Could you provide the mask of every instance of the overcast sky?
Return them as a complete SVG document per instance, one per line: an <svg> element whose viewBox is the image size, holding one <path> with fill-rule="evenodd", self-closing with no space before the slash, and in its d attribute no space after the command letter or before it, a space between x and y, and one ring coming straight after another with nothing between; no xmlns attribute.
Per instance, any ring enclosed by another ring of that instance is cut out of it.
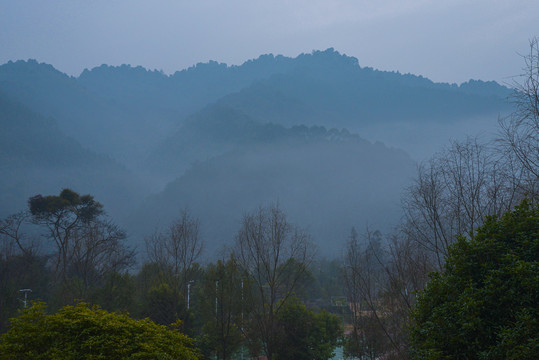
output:
<svg viewBox="0 0 539 360"><path fill-rule="evenodd" d="M460 83L471 78L507 82L521 71L523 63L519 55L527 52L529 39L539 35L539 0L533 0L289 0L147 0L56 0L50 1L0 0L0 62L31 58L54 65L59 70L77 77L84 68L91 68L104 63L112 65L130 64L171 73L199 62L214 60L231 64L238 64L266 53L281 54L294 57L301 53L333 47L338 51L357 58L361 66L423 75L437 81Z"/></svg>

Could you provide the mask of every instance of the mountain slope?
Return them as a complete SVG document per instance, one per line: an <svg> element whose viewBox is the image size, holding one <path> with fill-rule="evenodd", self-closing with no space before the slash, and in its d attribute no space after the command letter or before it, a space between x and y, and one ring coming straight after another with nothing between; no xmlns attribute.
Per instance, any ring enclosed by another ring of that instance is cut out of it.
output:
<svg viewBox="0 0 539 360"><path fill-rule="evenodd" d="M161 140L167 130L160 131L161 123L150 116L148 112L140 113L138 108L131 104L118 104L103 96L86 88L77 78L69 77L50 65L39 63L34 60L10 62L0 66L0 90L31 110L44 116L54 118L62 132L76 140L85 147L97 153L109 155L122 162L131 165L139 158L143 156L154 143Z"/></svg>
<svg viewBox="0 0 539 360"><path fill-rule="evenodd" d="M294 60L283 56L263 55L257 59L250 60L239 66L231 66L213 61L206 63L201 63L168 76L158 71L149 71L141 67L132 67L127 65L117 66L110 66L104 65L82 72L78 79L81 84L90 90L116 102L130 107L134 106L143 109L150 107L158 108L180 117L187 116L226 95L237 91L250 85L254 82L268 77L275 74L288 72L294 65Z"/></svg>
<svg viewBox="0 0 539 360"><path fill-rule="evenodd" d="M513 91L494 82L470 81L461 85L436 83L420 76L379 71L359 66L356 59L342 55L332 49L299 55L294 61L295 66L286 74L275 74L235 93L223 97L217 103L239 110L259 122L272 122L289 126L297 124L320 125L331 127L344 127L369 139L379 140L410 152L417 159L422 159L436 151L440 143L469 134L494 132L497 126L497 119L511 112L513 107L507 100Z"/></svg>
<svg viewBox="0 0 539 360"><path fill-rule="evenodd" d="M251 123L246 127L228 128L220 139L234 139L233 146L223 150L222 154L194 164L184 175L167 185L164 191L150 198L133 217L132 224L137 227L137 234L149 234L153 229L145 225L157 223L165 227L183 208L187 208L200 218L210 254L225 244L230 244L244 212L252 210L258 206L276 202L289 214L292 221L310 230L324 254L334 257L352 226L364 226L367 222L386 231L399 216L398 201L402 187L406 185L415 171L414 162L402 151L388 148L381 144L373 144L345 131L330 130L320 127L309 127L302 126L287 128L278 125ZM245 116L240 122L249 122ZM218 127L214 118L214 129Z"/></svg>
<svg viewBox="0 0 539 360"><path fill-rule="evenodd" d="M510 90L493 82L472 81L460 85L435 83L421 76L380 71L360 66L356 59L330 49L292 57L264 55L238 66L230 66L213 62L197 65L169 76L157 71L149 71L141 67L103 65L83 72L78 78L69 77L49 65L39 64L34 60L11 62L0 66L0 89L34 111L56 119L62 131L93 151L110 155L132 168L137 168L145 157L170 134L178 130L186 119L214 102L241 111L254 120L263 123L271 122L288 126L304 124L340 128L345 127L370 139L383 141L410 150L428 138L427 134L415 135L414 131L431 126L430 132L446 134L448 129L456 129L447 136L456 137L460 131L473 133L489 124L485 119L493 119L492 123L510 109L505 100ZM428 155L432 151L432 147L413 152L418 155ZM411 141L401 141L398 137L404 133ZM388 131L383 127L395 127L394 131Z"/></svg>
<svg viewBox="0 0 539 360"><path fill-rule="evenodd" d="M0 183L0 215L4 216L24 208L29 197L38 193L53 194L66 187L82 193L91 193L99 201L103 202L108 212L117 218L123 217L127 209L135 205L137 196L144 196L147 190L126 170L108 157L98 155L82 147L78 142L62 133L56 125L55 121L35 113L24 106L14 101L7 95L0 93L0 161L1 172Z"/></svg>

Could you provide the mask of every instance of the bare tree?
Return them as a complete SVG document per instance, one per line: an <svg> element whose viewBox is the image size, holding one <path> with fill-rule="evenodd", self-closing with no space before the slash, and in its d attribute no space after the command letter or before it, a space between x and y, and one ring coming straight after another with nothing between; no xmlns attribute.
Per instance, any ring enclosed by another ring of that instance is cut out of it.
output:
<svg viewBox="0 0 539 360"><path fill-rule="evenodd" d="M514 156L518 161L520 168L514 173L518 174L519 184L530 200L536 203L539 192L539 38L535 37L530 42L530 50L528 54L523 56L525 64L523 72L514 83L515 90L512 100L515 106L515 111L507 117L500 119L501 136L500 140L507 158Z"/></svg>
<svg viewBox="0 0 539 360"><path fill-rule="evenodd" d="M177 286L177 291L183 291L189 279L189 273L193 265L201 255L203 248L203 242L200 236L200 224L198 219L193 218L186 210L181 213L181 217L171 224L166 232L157 232L145 240L148 260L158 265L163 276L171 276L175 279L163 279L164 281Z"/></svg>
<svg viewBox="0 0 539 360"><path fill-rule="evenodd" d="M446 190L436 160L432 159L427 163L419 166L417 177L414 181L413 185L408 188L403 199L403 206L405 217L403 228L404 232L411 238L415 240L434 255L437 263L440 268L445 254L454 234L452 230L453 225L448 217L451 211L445 195Z"/></svg>
<svg viewBox="0 0 539 360"><path fill-rule="evenodd" d="M313 246L307 233L289 223L284 213L278 206L274 205L266 208L261 207L256 211L244 216L241 227L236 237L235 252L235 258L240 268L245 272L253 286L254 291L245 294L245 301L249 303L251 309L250 320L250 331L246 332L250 341L261 341L264 352L269 360L276 352L278 330L276 317L281 307L293 293L299 280L305 273L314 256Z"/></svg>
<svg viewBox="0 0 539 360"><path fill-rule="evenodd" d="M6 249L6 251L2 251L5 256L7 249L12 249L15 247L20 254L25 255L33 255L37 250L37 244L31 239L29 239L23 231L24 225L29 221L30 215L27 211L23 211L10 215L4 219L0 219L0 236L2 239L2 247ZM13 253L13 249L9 252Z"/></svg>
<svg viewBox="0 0 539 360"><path fill-rule="evenodd" d="M379 231L371 231L367 228L365 234L360 238L353 229L345 253L345 282L352 313L352 322L353 328L348 341L347 351L352 355L361 359L376 359L380 357L406 359L406 323L412 289L408 280L408 274L397 272L405 267L409 269L403 256L399 251L404 249L394 249L390 252L382 247L382 236ZM407 291L410 290L410 296Z"/></svg>
<svg viewBox="0 0 539 360"><path fill-rule="evenodd" d="M372 275L370 263L372 259L366 252L366 247L364 242L360 239L358 234L353 227L347 245L344 258L344 278L347 297L352 313L352 330L347 339L345 348L347 353L353 357L357 357L360 359L376 359L383 353L385 346L376 340L384 338L372 309L375 308L375 300L373 299L375 278L369 275Z"/></svg>
<svg viewBox="0 0 539 360"><path fill-rule="evenodd" d="M535 37L530 42L530 53L524 56L525 66L519 80L516 80L514 84L516 90L513 99L516 109L509 117L500 121L502 132L502 139L504 143L517 157L523 166L537 179L539 176L539 38Z"/></svg>
<svg viewBox="0 0 539 360"><path fill-rule="evenodd" d="M419 166L417 178L407 190L403 198L403 207L405 218L402 230L408 237L416 241L432 254L432 258L437 268L441 270L449 245L455 241L457 235L473 235L477 227L481 225L487 215L500 216L522 199L521 186L522 180L510 159L500 155L491 143L481 143L475 138L470 137L460 142L453 141L449 147L438 153L427 162Z"/></svg>
<svg viewBox="0 0 539 360"><path fill-rule="evenodd" d="M76 292L79 297L86 298L90 288L97 285L104 279L107 274L125 271L133 265L135 260L135 252L125 245L126 234L118 226L107 220L100 219L99 221L94 221L76 230L72 235L73 250L70 259L70 265L68 274L70 278L74 278L78 280L75 284L80 288Z"/></svg>
<svg viewBox="0 0 539 360"><path fill-rule="evenodd" d="M382 290L379 295L381 299L381 308L385 311L384 324L386 328L385 333L391 336L391 344L396 348L388 358L394 358L403 359L408 357L409 344L408 329L410 321L410 313L416 301L415 293L424 288L428 280L428 274L434 270L428 253L414 241L398 233L390 236L384 269L385 277Z"/></svg>
<svg viewBox="0 0 539 360"><path fill-rule="evenodd" d="M408 355L408 340L407 331L409 320L409 313L415 302L415 291L422 289L426 284L429 272L433 270L428 253L414 241L398 233L391 236L388 240L384 241L379 231L371 231L367 228L364 235L360 237L353 228L346 250L344 259L345 267L344 275L348 298L352 312L352 331L349 336L346 348L349 354L362 359L374 359L382 357L389 359L406 359Z"/></svg>

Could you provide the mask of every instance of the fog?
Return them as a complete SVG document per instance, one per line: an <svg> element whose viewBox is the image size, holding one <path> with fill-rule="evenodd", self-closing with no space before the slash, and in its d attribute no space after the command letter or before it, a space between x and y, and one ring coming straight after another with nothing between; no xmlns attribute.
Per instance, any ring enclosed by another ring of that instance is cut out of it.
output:
<svg viewBox="0 0 539 360"><path fill-rule="evenodd" d="M377 70L360 66L358 60L330 48L294 57L266 54L237 66L209 62L178 70L172 75L131 66L102 66L84 71L80 77L71 77L50 65L31 60L11 62L0 66L0 90L4 131L2 161L7 176L2 179L2 214L6 215L24 209L28 198L36 194L58 194L63 187L94 195L104 206L110 217L128 232L131 243L143 251L145 238L157 229L163 229L186 209L199 219L207 245L206 256L212 257L216 251L231 244L243 215L259 207L278 203L294 223L310 232L324 256L338 257L351 228L372 228L388 234L399 221L401 194L415 175L416 164L430 156L450 140L477 133L493 138L498 119L512 110L507 99L512 90L494 82L470 81L460 84L436 83L422 76Z"/></svg>

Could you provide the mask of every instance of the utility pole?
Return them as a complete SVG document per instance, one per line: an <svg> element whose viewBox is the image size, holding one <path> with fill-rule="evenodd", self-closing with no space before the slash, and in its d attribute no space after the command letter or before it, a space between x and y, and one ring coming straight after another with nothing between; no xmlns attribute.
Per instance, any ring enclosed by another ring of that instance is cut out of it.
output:
<svg viewBox="0 0 539 360"><path fill-rule="evenodd" d="M190 308L190 288L191 284L195 281L194 280L190 280L187 284L187 310L191 309Z"/></svg>
<svg viewBox="0 0 539 360"><path fill-rule="evenodd" d="M20 289L19 292L24 294L24 300L20 300L24 302L24 308L28 307L27 306L27 297L29 292L32 292L32 290L28 288L26 289Z"/></svg>
<svg viewBox="0 0 539 360"><path fill-rule="evenodd" d="M218 311L218 285L219 281L217 280L215 283L216 290L215 303L215 311L216 317L217 319Z"/></svg>
<svg viewBox="0 0 539 360"><path fill-rule="evenodd" d="M244 282L242 278L241 283L241 332L243 338L244 336ZM241 360L245 359L244 358L244 339L242 339L241 348Z"/></svg>

